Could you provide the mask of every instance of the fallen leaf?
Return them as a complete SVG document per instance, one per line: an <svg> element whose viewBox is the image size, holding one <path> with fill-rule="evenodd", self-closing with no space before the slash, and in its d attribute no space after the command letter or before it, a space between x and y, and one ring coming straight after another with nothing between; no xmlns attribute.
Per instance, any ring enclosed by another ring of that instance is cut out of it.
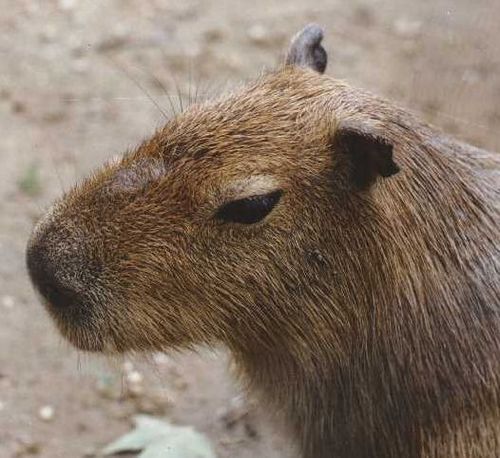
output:
<svg viewBox="0 0 500 458"><path fill-rule="evenodd" d="M127 452L136 452L143 451L137 458L216 458L215 454L208 440L201 434L197 432L191 427L177 426L162 420L146 415L139 415L134 417L135 429L118 439L103 449L102 453L105 455L112 455Z"/></svg>

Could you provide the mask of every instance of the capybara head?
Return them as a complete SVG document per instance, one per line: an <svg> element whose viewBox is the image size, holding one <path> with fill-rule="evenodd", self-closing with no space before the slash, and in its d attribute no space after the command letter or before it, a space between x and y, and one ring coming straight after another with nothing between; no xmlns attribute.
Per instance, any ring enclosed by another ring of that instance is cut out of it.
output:
<svg viewBox="0 0 500 458"><path fill-rule="evenodd" d="M63 335L81 350L114 352L185 347L198 344L222 342L234 349L280 347L291 335L302 336L302 319L309 305L322 296L324 283L335 289L328 294L344 295L341 285L335 294L336 277L347 257L356 262L356 236L352 227L353 216L370 210L366 202L373 188L399 170L392 158L392 143L384 137L377 119L350 105L344 85L322 74L326 66L326 54L321 45L322 31L312 24L294 37L284 65L247 86L217 100L193 105L170 121L136 149L125 154L121 160L107 164L61 198L35 228L26 253L30 276ZM336 310L340 317L348 311Z"/></svg>

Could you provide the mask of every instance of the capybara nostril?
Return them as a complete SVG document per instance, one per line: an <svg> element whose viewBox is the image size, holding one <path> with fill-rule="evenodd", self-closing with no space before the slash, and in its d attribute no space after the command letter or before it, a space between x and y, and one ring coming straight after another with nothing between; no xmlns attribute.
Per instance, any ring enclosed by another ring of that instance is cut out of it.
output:
<svg viewBox="0 0 500 458"><path fill-rule="evenodd" d="M53 261L47 256L46 249L43 243L35 243L28 248L26 261L29 273L32 281L36 288L48 303L51 306L55 308L66 308L70 306L76 306L79 302L78 293L68 285L64 284L57 276L57 271Z"/></svg>

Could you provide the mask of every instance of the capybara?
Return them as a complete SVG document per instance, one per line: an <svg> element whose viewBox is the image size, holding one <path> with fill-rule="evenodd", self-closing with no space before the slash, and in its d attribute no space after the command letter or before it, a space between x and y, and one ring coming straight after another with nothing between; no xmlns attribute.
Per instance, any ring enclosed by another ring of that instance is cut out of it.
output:
<svg viewBox="0 0 500 458"><path fill-rule="evenodd" d="M292 40L284 65L229 95L188 107L133 151L106 165L61 198L35 227L26 252L30 276L61 333L79 349L109 353L178 349L222 343L231 351L240 381L282 421L302 458L417 457L500 457L500 278L499 157L450 138L393 104L323 74L328 56L321 45L322 29L310 24Z"/></svg>

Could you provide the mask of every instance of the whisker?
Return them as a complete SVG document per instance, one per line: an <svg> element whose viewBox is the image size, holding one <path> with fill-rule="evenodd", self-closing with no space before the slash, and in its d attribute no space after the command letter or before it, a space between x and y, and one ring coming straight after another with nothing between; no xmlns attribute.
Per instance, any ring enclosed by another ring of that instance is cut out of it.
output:
<svg viewBox="0 0 500 458"><path fill-rule="evenodd" d="M180 85L174 75L174 82L176 90L178 100L181 112L181 114L184 110L184 106L182 97L182 93Z"/></svg>
<svg viewBox="0 0 500 458"><path fill-rule="evenodd" d="M164 117L167 121L169 118L166 113L153 97L151 95L144 86L140 84L138 80L124 67L107 55L106 57L111 63L134 83L146 96L153 104Z"/></svg>
<svg viewBox="0 0 500 458"><path fill-rule="evenodd" d="M140 96L134 97L115 97L102 97L80 98L63 98L64 101L69 102L95 101L150 101L150 97L144 97ZM170 93L165 90L164 95L157 96L158 98L167 97L173 97L178 95L175 93ZM158 85L162 82L158 81ZM153 79L156 78L152 75Z"/></svg>
<svg viewBox="0 0 500 458"><path fill-rule="evenodd" d="M163 93L167 96L169 103L171 111L172 117L178 116L174 105L172 99L171 95L167 90L167 89L161 80L153 73L151 75L155 82L161 89Z"/></svg>
<svg viewBox="0 0 500 458"><path fill-rule="evenodd" d="M200 81L198 77L197 80L195 82L195 87L194 102L195 104L198 103L199 99L198 100L199 95L199 91Z"/></svg>
<svg viewBox="0 0 500 458"><path fill-rule="evenodd" d="M82 355L80 351L78 351L76 357L77 372L81 373L82 371L82 366L81 355Z"/></svg>
<svg viewBox="0 0 500 458"><path fill-rule="evenodd" d="M192 85L192 69L193 61L191 58L188 63L188 106L192 105L192 95L191 91Z"/></svg>
<svg viewBox="0 0 500 458"><path fill-rule="evenodd" d="M176 95L178 99L180 111L176 111L176 114L180 114L184 111L182 102L180 99L179 92L179 88L175 76L171 76L170 79L176 89ZM169 56L168 56L163 48L158 49L161 53L165 61L169 61Z"/></svg>

